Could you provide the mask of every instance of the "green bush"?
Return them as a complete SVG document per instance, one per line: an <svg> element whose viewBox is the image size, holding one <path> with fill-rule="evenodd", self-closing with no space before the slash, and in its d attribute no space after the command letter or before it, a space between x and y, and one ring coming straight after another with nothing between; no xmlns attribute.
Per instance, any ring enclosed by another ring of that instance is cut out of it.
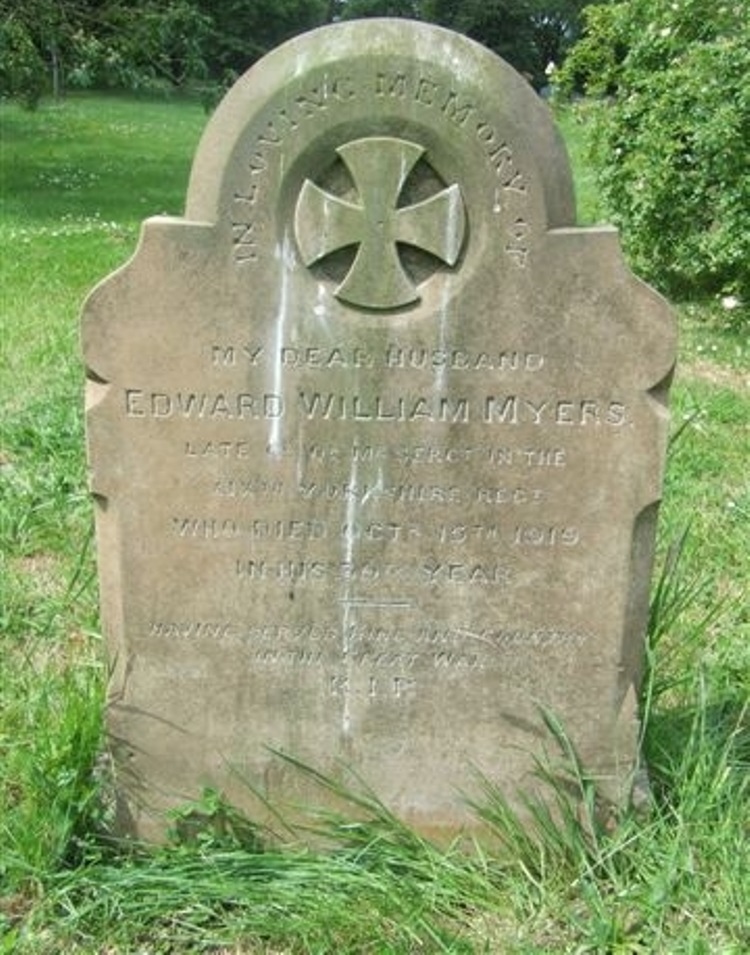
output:
<svg viewBox="0 0 750 955"><path fill-rule="evenodd" d="M28 109L35 109L45 89L46 78L45 65L37 50L31 37L23 24L9 18L0 22L0 97L17 96Z"/></svg>
<svg viewBox="0 0 750 955"><path fill-rule="evenodd" d="M717 294L750 300L750 20L745 2L690 0L632 0L587 8L585 36L572 50L560 77L564 91L580 90L599 99L594 114L593 156L607 212L622 229L624 243L635 268L664 291L675 296Z"/></svg>

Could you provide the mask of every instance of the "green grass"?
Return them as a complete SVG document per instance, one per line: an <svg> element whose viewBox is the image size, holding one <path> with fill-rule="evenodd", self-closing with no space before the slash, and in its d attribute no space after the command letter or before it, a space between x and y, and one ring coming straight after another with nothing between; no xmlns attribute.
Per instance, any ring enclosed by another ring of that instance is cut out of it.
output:
<svg viewBox="0 0 750 955"><path fill-rule="evenodd" d="M156 851L118 848L102 836L111 807L99 754L106 666L99 637L83 442L78 316L84 293L132 253L143 216L181 211L191 156L206 117L196 104L84 96L28 113L0 103L2 218L0 222L0 728L0 952L24 955L124 955L132 953L438 953L670 953L740 955L750 950L747 913L750 906L750 622L748 615L750 488L748 481L750 401L747 311L723 309L719 302L680 305L681 359L673 390L674 429L660 530L661 580L655 584L646 687L642 704L655 804L647 815L627 814L612 832L596 819L591 786L571 753L567 766L582 807L574 813L563 798L555 818L536 805L536 833L523 830L491 787L477 810L506 851L470 853L436 849L401 824L355 780L346 794L352 813L315 820L331 849L315 853L290 835L285 847L261 849L257 833L213 792L175 822L176 839ZM585 111L562 116L576 171L582 221L602 219L593 178L584 165Z"/></svg>
<svg viewBox="0 0 750 955"><path fill-rule="evenodd" d="M563 135L571 162L575 172L575 183L577 219L581 225L592 225L607 221L605 212L600 202L596 186L595 172L587 161L587 144L585 135L586 121L586 107L555 106L554 111L556 121Z"/></svg>

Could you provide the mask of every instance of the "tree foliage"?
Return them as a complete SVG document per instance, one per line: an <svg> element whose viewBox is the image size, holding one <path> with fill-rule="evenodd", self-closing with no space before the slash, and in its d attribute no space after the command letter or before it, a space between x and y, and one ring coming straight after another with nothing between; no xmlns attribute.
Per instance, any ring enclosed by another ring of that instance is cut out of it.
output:
<svg viewBox="0 0 750 955"><path fill-rule="evenodd" d="M459 3L454 0L346 0L338 6L341 18L372 16L410 17L441 25L469 36L493 50L540 87L545 83L545 68L550 61L560 62L571 44L578 35L580 12L585 4L584 0L463 0Z"/></svg>
<svg viewBox="0 0 750 955"><path fill-rule="evenodd" d="M58 94L66 83L78 86L114 86L136 89L160 84L179 85L189 78L205 75L207 66L204 53L210 22L192 0L140 0L134 4L126 0L24 0L22 5L15 0L0 0L0 49L4 54L0 71L0 95L19 96L32 106L48 87Z"/></svg>
<svg viewBox="0 0 750 955"><path fill-rule="evenodd" d="M543 73L544 64L540 61L534 42L533 6L530 0L464 0L460 4L449 0L425 0L424 6L427 19L465 34L481 42L510 62L521 72L533 79Z"/></svg>
<svg viewBox="0 0 750 955"><path fill-rule="evenodd" d="M632 0L587 8L584 38L573 48L562 74L563 83L602 98L594 113L595 133L593 154L606 204L619 226L635 267L664 291L675 295L717 293L750 299L750 19L744 0Z"/></svg>
<svg viewBox="0 0 750 955"><path fill-rule="evenodd" d="M205 49L205 58L211 76L221 82L232 81L266 52L292 36L324 24L333 12L332 0L247 0L195 0L198 8L210 21L210 34Z"/></svg>
<svg viewBox="0 0 750 955"><path fill-rule="evenodd" d="M0 93L17 95L28 108L35 108L44 90L46 67L33 38L23 21L19 18L9 17L0 24Z"/></svg>
<svg viewBox="0 0 750 955"><path fill-rule="evenodd" d="M184 85L196 82L225 84L247 68L256 59L291 36L333 20L373 16L407 17L437 23L467 34L500 54L539 85L545 82L544 69L550 59L560 60L575 34L582 0L409 0L22 0L0 0L0 95L20 96L32 106L49 86L58 94L65 84L81 86L117 86L134 89Z"/></svg>

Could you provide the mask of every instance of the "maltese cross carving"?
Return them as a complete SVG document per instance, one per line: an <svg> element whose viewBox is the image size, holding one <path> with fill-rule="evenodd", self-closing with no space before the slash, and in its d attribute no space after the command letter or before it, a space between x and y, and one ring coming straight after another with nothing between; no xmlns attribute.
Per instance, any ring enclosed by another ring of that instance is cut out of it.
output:
<svg viewBox="0 0 750 955"><path fill-rule="evenodd" d="M398 245L409 245L429 253L452 268L458 262L466 227L466 213L459 185L453 184L414 204L398 205L404 186L410 174L425 152L423 147L403 139L390 137L370 137L343 144L336 151L349 171L357 192L358 201L350 201L334 195L307 179L300 192L295 211L295 232L303 263L309 267L346 246L357 248L353 262L334 294L343 302L364 308L386 310L398 309L420 300L419 290L401 262Z"/></svg>

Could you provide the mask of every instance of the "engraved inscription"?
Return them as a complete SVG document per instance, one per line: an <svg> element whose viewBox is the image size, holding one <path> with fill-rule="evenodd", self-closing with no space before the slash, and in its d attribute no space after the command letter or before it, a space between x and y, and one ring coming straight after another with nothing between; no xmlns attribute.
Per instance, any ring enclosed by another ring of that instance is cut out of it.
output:
<svg viewBox="0 0 750 955"><path fill-rule="evenodd" d="M311 463L328 464L335 462L358 462L385 463L389 461L413 467L441 466L448 464L489 464L501 468L564 468L568 465L569 456L567 448L541 448L495 447L485 445L463 446L450 446L423 444L417 445L402 445L396 443L387 445L356 444L349 446L310 444L303 447L302 453L305 460Z"/></svg>
<svg viewBox="0 0 750 955"><path fill-rule="evenodd" d="M627 423L626 407L622 402L614 401L603 402L595 399L570 400L572 399L534 401L518 395L506 395L502 396L488 396L485 401L484 414L486 423L513 424L530 423L535 425L550 424L565 426L599 426L620 427Z"/></svg>
<svg viewBox="0 0 750 955"><path fill-rule="evenodd" d="M507 231L508 239L505 248L506 254L515 261L518 266L522 268L526 268L529 251L528 238L530 231L530 227L528 223L519 217Z"/></svg>
<svg viewBox="0 0 750 955"><path fill-rule="evenodd" d="M264 346L253 343L216 343L211 346L210 363L215 368L261 368L264 361L276 361L286 371L303 369L324 371L369 368L439 371L443 369L453 371L485 373L541 373L545 367L545 356L539 353L511 349L486 351L443 347L428 348L405 344L397 340L387 343L382 350L373 350L360 346L337 346L310 344L283 345L273 354L267 354Z"/></svg>
<svg viewBox="0 0 750 955"><path fill-rule="evenodd" d="M517 168L511 146L500 137L496 129L481 113L478 107L462 94L440 82L425 76L414 76L402 72L394 73L379 72L375 79L375 95L380 98L411 99L423 106L437 111L461 129L469 131L482 146L489 162L500 181L502 189L525 195L528 188L525 175Z"/></svg>
<svg viewBox="0 0 750 955"><path fill-rule="evenodd" d="M328 532L327 524L318 520L301 520L291 519L270 521L262 518L245 521L233 518L213 518L172 517L172 530L176 537L211 540L247 538L254 540L296 541L325 539Z"/></svg>
<svg viewBox="0 0 750 955"><path fill-rule="evenodd" d="M385 365L390 368L426 369L438 370L444 368L451 370L486 372L490 371L511 372L539 372L543 369L545 362L544 356L538 353L514 351L471 351L464 349L430 349L393 343L387 346L385 353Z"/></svg>
<svg viewBox="0 0 750 955"><path fill-rule="evenodd" d="M353 674L336 674L329 677L327 683L330 695L335 698L354 696L366 697L370 702L378 699L386 701L404 701L417 687L417 680L411 677L397 676L386 678L379 676L359 676L355 678Z"/></svg>
<svg viewBox="0 0 750 955"><path fill-rule="evenodd" d="M214 344L211 348L211 361L214 366L235 366L240 363L254 367L259 367L264 351L264 346L255 344L231 345Z"/></svg>
<svg viewBox="0 0 750 955"><path fill-rule="evenodd" d="M582 648L594 640L593 634L552 626L530 629L521 627L485 628L469 625L461 627L446 627L433 623L425 623L408 629L396 626L361 624L351 625L342 630L337 626L318 623L301 624L255 623L250 625L228 620L197 621L183 618L182 620L152 620L147 629L148 636L153 639L230 641L236 644L252 645L266 654L266 659L272 659L271 651L299 647L314 648L323 660L323 653L336 654L343 642L348 648L347 656L353 663L365 661L365 653L373 654L382 650L381 663L391 660L408 667L416 666L424 651L448 653L466 650L467 644L492 649L515 648ZM403 648L408 644L421 649L412 652Z"/></svg>
<svg viewBox="0 0 750 955"><path fill-rule="evenodd" d="M467 398L453 398L442 396L436 398L377 395L370 397L315 392L311 394L302 391L298 394L305 418L336 420L410 422L465 422L469 420L469 402Z"/></svg>
<svg viewBox="0 0 750 955"><path fill-rule="evenodd" d="M326 75L319 82L286 97L284 106L276 109L261 120L260 130L251 144L246 157L245 164L249 178L234 192L231 213L232 246L235 263L240 266L257 263L261 258L259 245L261 238L262 227L256 212L264 187L264 180L273 157L302 126L317 119L333 103L344 103L356 97L356 87L352 78L345 75Z"/></svg>
<svg viewBox="0 0 750 955"><path fill-rule="evenodd" d="M344 105L361 95L381 100L411 101L441 117L479 146L498 184L491 200L493 212L504 212L510 203L526 200L529 188L528 178L517 163L513 145L504 139L476 102L449 83L422 74L378 72L357 85L353 77L345 75L325 75L319 82L286 97L283 106L273 109L261 121L258 132L247 151L245 162L246 178L233 192L231 208L231 230L234 261L241 266L261 261L264 225L256 211L261 203L270 166L288 143L304 126L326 115L330 108ZM365 301L358 295L358 284L354 285L354 299L336 290L342 299L356 305L375 308L396 308L418 299L411 281L402 277L399 288L404 301L379 304L383 286L365 283ZM518 267L525 268L530 249L527 242L529 227L521 217L508 229L509 237L505 252ZM441 242L437 252L428 245L417 243L450 265L455 264L461 246L451 255L455 241L448 246ZM453 218L463 206L457 186L446 189L445 203ZM399 261L389 254L389 261L398 275L403 271ZM405 235L396 241L413 242L408 226ZM419 213L428 219L435 216L435 206L429 214ZM397 210L395 200L390 211L407 212ZM376 221L381 229L385 219ZM317 238L311 234L310 239L314 244ZM319 195L315 201L322 207ZM372 168L381 167L373 161Z"/></svg>
<svg viewBox="0 0 750 955"><path fill-rule="evenodd" d="M460 678L465 674L496 669L503 673L514 657L531 653L545 655L560 662L595 642L594 636L587 632L552 626L535 628L514 627L492 628L473 625L447 627L431 622L409 626L359 623L344 626L321 623L243 623L231 620L159 620L150 623L147 629L148 639L188 644L209 642L229 646L257 671L307 670L319 671L329 696L358 698L364 703L407 702L436 679ZM366 605L366 601L352 600L353 605Z"/></svg>
<svg viewBox="0 0 750 955"><path fill-rule="evenodd" d="M327 581L369 584L392 580L405 584L420 586L431 586L449 584L507 587L511 582L513 575L509 566L501 563L467 563L459 561L441 561L431 557L420 564L381 563L374 561L359 562L316 560L268 560L251 558L235 560L235 574L247 581L263 581L284 584L291 582L320 583Z"/></svg>
<svg viewBox="0 0 750 955"><path fill-rule="evenodd" d="M540 526L520 525L515 528L514 543L518 545L536 547L575 547L580 543L581 535L577 527L553 526Z"/></svg>
<svg viewBox="0 0 750 955"><path fill-rule="evenodd" d="M553 526L526 524L443 523L433 524L379 520L337 523L316 519L245 519L238 517L195 517L173 516L170 521L171 534L181 539L207 542L244 539L269 543L291 543L305 541L325 541L337 538L352 542L406 544L420 540L433 540L445 545L459 546L476 543L521 545L541 547L577 546L582 538L578 528L571 526ZM473 494L483 504L533 505L544 499L544 493L538 490L495 488L478 488ZM467 502L473 493L467 490L463 496ZM311 488L304 488L304 496L310 497Z"/></svg>
<svg viewBox="0 0 750 955"><path fill-rule="evenodd" d="M280 498L284 489L283 480L258 475L245 477L223 476L214 482L213 489L215 495L222 498L242 499L263 498Z"/></svg>
<svg viewBox="0 0 750 955"><path fill-rule="evenodd" d="M281 395L274 394L182 392L148 392L138 389L125 389L124 395L125 415L130 418L158 418L257 419L271 419L281 417L284 411L284 401Z"/></svg>

